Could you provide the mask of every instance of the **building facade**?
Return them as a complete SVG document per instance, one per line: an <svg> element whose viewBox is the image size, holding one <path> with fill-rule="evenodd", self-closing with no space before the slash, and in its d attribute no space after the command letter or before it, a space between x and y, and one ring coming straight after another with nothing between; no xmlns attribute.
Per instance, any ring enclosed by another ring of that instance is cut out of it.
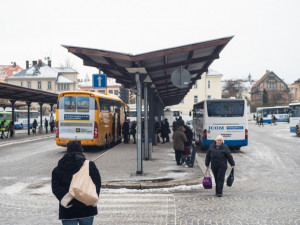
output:
<svg viewBox="0 0 300 225"><path fill-rule="evenodd" d="M77 79L77 72L71 68L67 67L51 67L51 63L45 64L41 60L37 61L33 61L33 65L19 72L14 74L6 79L7 83L10 84L39 90L57 93L64 91L69 91L78 90ZM27 67L29 65L27 61L26 63Z"/></svg>
<svg viewBox="0 0 300 225"><path fill-rule="evenodd" d="M251 111L256 110L257 107L264 106L284 106L288 105L290 101L289 96L289 89L287 84L273 72L268 70L267 69L266 74L265 74L252 86L251 91Z"/></svg>
<svg viewBox="0 0 300 225"><path fill-rule="evenodd" d="M180 103L176 105L171 106L170 109L175 110L179 110L180 112L183 116L185 120L192 119L189 115L192 109L193 109L193 105L204 100L213 99L221 99L222 93L222 88L221 79L223 75L211 69L210 68L208 72L203 74L201 79L199 79L188 93Z"/></svg>
<svg viewBox="0 0 300 225"><path fill-rule="evenodd" d="M297 80L292 84L289 85L290 91L290 102L300 102L300 79Z"/></svg>

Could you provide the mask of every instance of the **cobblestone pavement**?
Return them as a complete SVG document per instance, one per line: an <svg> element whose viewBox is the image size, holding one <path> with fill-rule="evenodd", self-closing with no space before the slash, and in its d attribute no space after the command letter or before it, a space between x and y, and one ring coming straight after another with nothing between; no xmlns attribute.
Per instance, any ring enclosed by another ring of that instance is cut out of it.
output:
<svg viewBox="0 0 300 225"><path fill-rule="evenodd" d="M236 164L235 180L232 187L224 186L223 197L219 198L214 195L214 189L210 190L203 189L202 185L188 186L182 186L174 188L137 190L115 189L102 189L98 208L99 214L95 218L95 224L108 225L112 224L137 225L141 224L184 225L208 225L239 224L244 225L253 224L279 224L296 225L300 224L300 175L299 148L300 140L289 134L287 126L279 125L275 128L271 127L258 128L249 126L251 137L249 146L241 151L232 151ZM18 179L13 179L13 160L6 159L10 164L0 178L0 225L46 225L61 224L58 218L58 200L51 194L50 178L44 177L45 172L31 171L31 176L17 175ZM197 153L203 162L206 153L201 151ZM50 156L49 160L54 160Z"/></svg>

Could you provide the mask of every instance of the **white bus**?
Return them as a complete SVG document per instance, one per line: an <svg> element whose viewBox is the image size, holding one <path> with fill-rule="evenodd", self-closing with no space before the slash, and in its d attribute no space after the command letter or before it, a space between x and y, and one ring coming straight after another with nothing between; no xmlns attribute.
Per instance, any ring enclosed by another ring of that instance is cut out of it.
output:
<svg viewBox="0 0 300 225"><path fill-rule="evenodd" d="M248 146L248 130L247 109L246 100L240 99L217 99L215 100L206 100L196 104L193 107L193 123L194 135L195 143L201 146L202 149L207 149L209 145L215 141L215 139L218 135L222 135L224 138L224 143L230 147L230 148L239 149L243 146Z"/></svg>
<svg viewBox="0 0 300 225"><path fill-rule="evenodd" d="M289 106L290 110L289 121L290 127L290 131L291 133L295 133L296 131L296 126L297 124L300 120L300 103L290 103Z"/></svg>
<svg viewBox="0 0 300 225"><path fill-rule="evenodd" d="M17 129L28 128L28 111L26 110L15 110L15 120L14 125L16 130ZM34 110L30 110L30 128L32 128L32 125L35 118L38 122L39 112Z"/></svg>
<svg viewBox="0 0 300 225"><path fill-rule="evenodd" d="M256 115L259 119L262 115L263 119L263 122L266 123L272 123L272 115L276 116L277 122L288 122L289 116L289 106L275 106L273 107L257 107L256 111Z"/></svg>

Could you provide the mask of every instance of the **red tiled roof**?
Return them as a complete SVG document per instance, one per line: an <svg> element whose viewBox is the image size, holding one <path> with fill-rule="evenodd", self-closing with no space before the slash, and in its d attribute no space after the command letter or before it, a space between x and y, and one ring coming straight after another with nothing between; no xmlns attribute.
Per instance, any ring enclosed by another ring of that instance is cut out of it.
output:
<svg viewBox="0 0 300 225"><path fill-rule="evenodd" d="M17 65L13 66L15 65L0 65L0 79L6 80L4 79L6 79L15 73L19 72L23 70L24 69Z"/></svg>

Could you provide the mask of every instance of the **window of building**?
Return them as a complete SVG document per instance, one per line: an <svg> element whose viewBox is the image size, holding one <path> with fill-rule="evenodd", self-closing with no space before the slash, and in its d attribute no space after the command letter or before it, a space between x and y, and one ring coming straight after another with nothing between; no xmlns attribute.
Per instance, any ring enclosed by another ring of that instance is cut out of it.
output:
<svg viewBox="0 0 300 225"><path fill-rule="evenodd" d="M27 85L28 88L31 88L31 82L28 82Z"/></svg>
<svg viewBox="0 0 300 225"><path fill-rule="evenodd" d="M49 89L53 88L51 86L51 81L48 81L48 89Z"/></svg>
<svg viewBox="0 0 300 225"><path fill-rule="evenodd" d="M41 81L39 81L38 84L38 89L42 89L41 86Z"/></svg>
<svg viewBox="0 0 300 225"><path fill-rule="evenodd" d="M117 95L118 95L118 90L114 90L114 94Z"/></svg>
<svg viewBox="0 0 300 225"><path fill-rule="evenodd" d="M21 81L21 87L23 87L23 81Z"/></svg>
<svg viewBox="0 0 300 225"><path fill-rule="evenodd" d="M193 87L195 89L197 89L198 88L197 81L196 81Z"/></svg>
<svg viewBox="0 0 300 225"><path fill-rule="evenodd" d="M58 90L70 90L69 87L70 89L69 84L64 83L61 83L59 84L58 85Z"/></svg>
<svg viewBox="0 0 300 225"><path fill-rule="evenodd" d="M109 90L109 93L112 94L113 94L113 90Z"/></svg>
<svg viewBox="0 0 300 225"><path fill-rule="evenodd" d="M276 88L276 81L274 80L269 80L267 84L267 88L271 90L277 89Z"/></svg>
<svg viewBox="0 0 300 225"><path fill-rule="evenodd" d="M210 87L210 80L208 80L208 90Z"/></svg>
<svg viewBox="0 0 300 225"><path fill-rule="evenodd" d="M194 96L194 103L198 103L198 96Z"/></svg>
<svg viewBox="0 0 300 225"><path fill-rule="evenodd" d="M211 95L208 95L207 98L207 100L210 100L211 99Z"/></svg>

